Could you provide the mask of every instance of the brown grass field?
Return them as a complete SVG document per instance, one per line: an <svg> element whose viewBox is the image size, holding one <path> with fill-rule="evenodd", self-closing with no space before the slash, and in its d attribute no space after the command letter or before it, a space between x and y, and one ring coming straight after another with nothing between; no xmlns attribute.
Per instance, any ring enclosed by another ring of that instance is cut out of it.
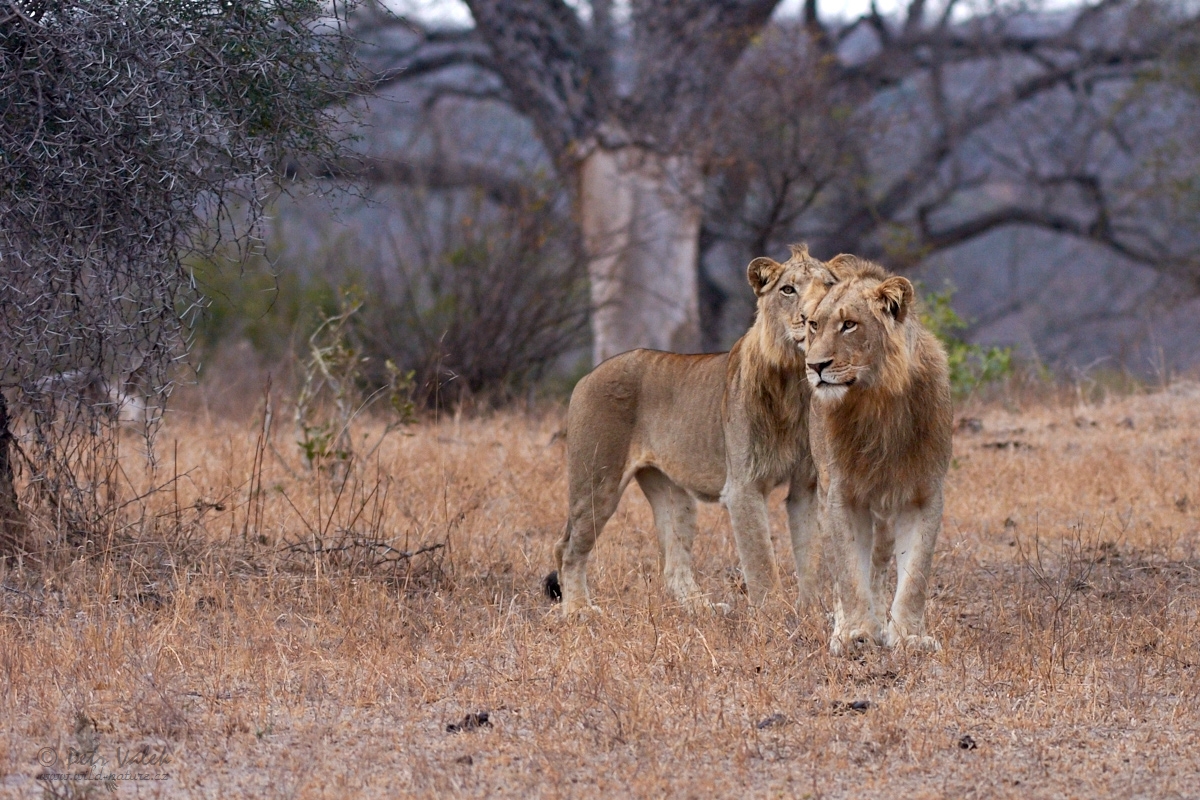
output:
<svg viewBox="0 0 1200 800"><path fill-rule="evenodd" d="M157 473L143 477L135 448L125 456L127 511L86 546L4 566L0 578L0 797L393 797L397 796L1200 797L1200 385L1181 382L1168 389L1085 403L1073 394L1009 395L960 408L929 619L945 650L935 655L876 652L857 660L830 657L828 605L748 607L740 593L728 520L719 506L704 507L696 549L698 581L733 609L726 615L688 617L662 591L649 507L634 486L596 547L590 577L603 617L565 622L539 590L566 513L562 409L427 421L391 435L343 481L303 470L285 411L278 411L269 446L261 446L262 406L230 420L197 403L171 415L162 432ZM792 575L780 495L771 505L778 557ZM450 732L447 725L487 711L488 725ZM368 423L354 433L368 453L380 428ZM145 500L132 499L149 480L167 487Z"/></svg>

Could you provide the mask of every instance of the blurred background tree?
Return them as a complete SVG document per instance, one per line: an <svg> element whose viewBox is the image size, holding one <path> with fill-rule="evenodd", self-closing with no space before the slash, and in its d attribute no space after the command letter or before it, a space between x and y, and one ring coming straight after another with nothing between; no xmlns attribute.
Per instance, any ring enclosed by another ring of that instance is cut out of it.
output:
<svg viewBox="0 0 1200 800"><path fill-rule="evenodd" d="M350 178L381 206L349 211L349 226L381 256L355 269L397 274L386 240L411 239L413 210L388 212L402 190L418 189L424 198L477 198L485 216L510 214L540 195L562 253L574 252L588 283L593 361L637 345L684 350L725 348L745 329L754 308L742 274L749 259L803 239L822 257L849 250L939 285L950 280L967 338L1017 347L1024 356L1075 366L1101 358L1145 372L1154 354L1179 367L1192 363L1185 349L1162 335L1164 318L1181 333L1194 329L1198 278L1195 213L1196 148L1186 135L1199 109L1188 76L1198 23L1194 9L1178 3L1114 0L1079 5L910 0L887 13L806 2L563 2L559 0L362 5L351 21L377 92L358 158L306 167L312 174ZM281 212L281 225L309 226L316 211L295 206ZM437 228L447 219L440 199L422 210Z"/></svg>
<svg viewBox="0 0 1200 800"><path fill-rule="evenodd" d="M448 95L501 99L529 121L556 174L570 195L580 229L591 291L593 361L639 346L691 351L700 347L697 266L703 178L699 152L714 104L710 101L752 38L768 20L778 0L685 0L667 3L634 3L620 9L608 0L574 8L559 0L468 0L475 26L469 31L432 31L372 4L357 19L359 34L373 42L380 87L469 68L482 74L466 83L434 80L428 104Z"/></svg>

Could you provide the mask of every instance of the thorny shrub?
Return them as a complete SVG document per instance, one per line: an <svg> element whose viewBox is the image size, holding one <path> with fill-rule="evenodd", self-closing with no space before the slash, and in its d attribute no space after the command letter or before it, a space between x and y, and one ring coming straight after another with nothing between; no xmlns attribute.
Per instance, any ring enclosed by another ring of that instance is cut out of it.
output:
<svg viewBox="0 0 1200 800"><path fill-rule="evenodd" d="M158 414L172 388L172 369L187 349L187 322L201 304L184 257L221 246L223 237L245 242L255 233L278 164L287 156L334 158L344 143L336 103L356 86L353 47L339 31L346 7L333 11L319 0L272 0L268 2L77 0L21 0L0 6L0 265L0 412L12 408L14 448L0 435L0 462L14 453L30 501L53 516L55 530L83 542L109 512L120 416L141 422L148 451ZM14 500L14 487L3 469L0 493Z"/></svg>

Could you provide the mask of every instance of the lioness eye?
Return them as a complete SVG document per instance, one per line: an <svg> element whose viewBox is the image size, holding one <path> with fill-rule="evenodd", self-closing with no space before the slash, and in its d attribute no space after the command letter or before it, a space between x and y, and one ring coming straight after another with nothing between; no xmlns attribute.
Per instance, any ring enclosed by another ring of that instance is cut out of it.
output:
<svg viewBox="0 0 1200 800"><path fill-rule="evenodd" d="M848 320L843 322L841 329L844 332L850 332L856 329L858 323Z"/></svg>
<svg viewBox="0 0 1200 800"><path fill-rule="evenodd" d="M790 296L796 293L795 288L789 285L784 285L786 286L781 287L780 292L785 295Z"/></svg>
<svg viewBox="0 0 1200 800"><path fill-rule="evenodd" d="M809 329L814 332L817 330L817 323L814 321L810 320L808 324L809 325Z"/></svg>

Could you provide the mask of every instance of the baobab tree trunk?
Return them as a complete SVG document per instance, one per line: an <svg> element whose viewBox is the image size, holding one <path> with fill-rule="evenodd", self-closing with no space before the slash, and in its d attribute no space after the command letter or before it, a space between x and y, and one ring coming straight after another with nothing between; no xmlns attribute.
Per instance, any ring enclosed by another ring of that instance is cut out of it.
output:
<svg viewBox="0 0 1200 800"><path fill-rule="evenodd" d="M579 212L587 258L593 310L594 363L631 349L642 347L679 352L695 352L700 344L697 264L701 211L699 199L702 178L694 161L686 156L663 155L633 144L611 149L597 145L579 164Z"/></svg>

